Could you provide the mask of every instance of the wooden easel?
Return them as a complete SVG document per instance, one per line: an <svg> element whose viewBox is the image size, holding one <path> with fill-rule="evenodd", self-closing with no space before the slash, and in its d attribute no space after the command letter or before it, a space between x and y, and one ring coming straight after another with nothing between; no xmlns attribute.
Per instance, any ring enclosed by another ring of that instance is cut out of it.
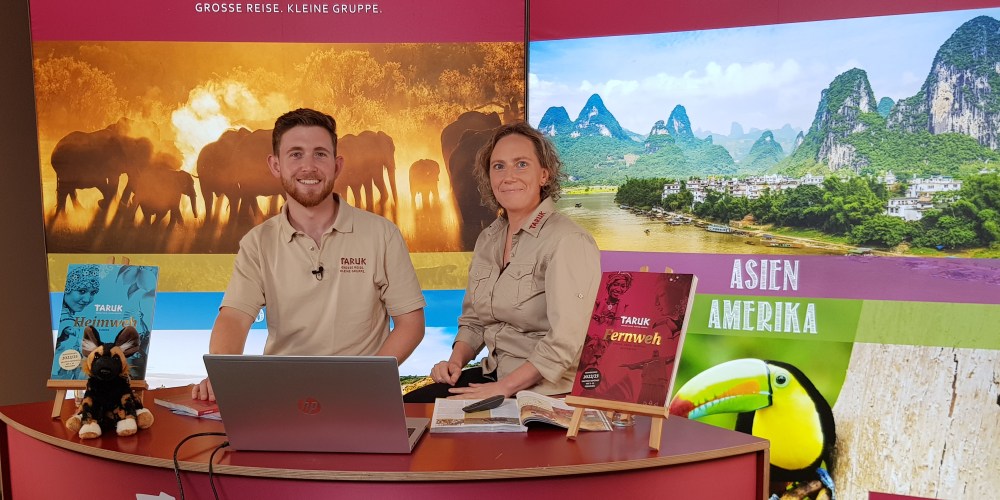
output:
<svg viewBox="0 0 1000 500"><path fill-rule="evenodd" d="M668 414L668 409L664 406L653 406L568 395L565 399L565 403L575 407L567 432L567 439L576 439L582 420L584 410L590 408L605 411L615 411L637 415L644 415L652 417L650 432L649 448L659 451L662 434L662 425Z"/></svg>
<svg viewBox="0 0 1000 500"><path fill-rule="evenodd" d="M654 406L569 395L565 399L565 403L575 407L567 432L567 439L576 439L582 420L584 410L590 408L605 411L614 411L636 415L652 416L650 432L649 448L659 451L662 434L662 424L669 414L667 406ZM672 267L667 266L663 272L667 273L673 273ZM648 272L648 266L640 266L640 272Z"/></svg>
<svg viewBox="0 0 1000 500"><path fill-rule="evenodd" d="M85 390L87 385L87 380L72 380L50 379L46 383L47 388L56 390L51 417L53 419L60 418L62 409L68 390ZM130 380L130 386L136 393L141 402L145 390L149 389L146 380ZM126 257L121 257L121 264L128 265L131 261ZM109 264L115 264L115 257L111 256L109 260Z"/></svg>

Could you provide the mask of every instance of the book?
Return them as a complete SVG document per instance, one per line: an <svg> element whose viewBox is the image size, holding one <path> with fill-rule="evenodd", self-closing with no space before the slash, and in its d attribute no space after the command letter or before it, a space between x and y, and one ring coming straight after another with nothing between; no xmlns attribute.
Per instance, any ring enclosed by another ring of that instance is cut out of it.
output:
<svg viewBox="0 0 1000 500"><path fill-rule="evenodd" d="M611 401L633 405L637 409L644 407L664 407L673 387L698 279L692 274L629 272L604 272L570 396L566 399L571 405L588 406L585 400Z"/></svg>
<svg viewBox="0 0 1000 500"><path fill-rule="evenodd" d="M145 378L158 275L158 268L154 266L139 266L123 264L71 264L68 268L65 290L63 294L60 314L55 334L55 347L50 378L56 380L85 380L86 376L82 369L83 354L81 347L85 327L91 326L97 329L101 342L112 342L125 325L135 327L140 337L140 349L127 358L130 378L141 381Z"/></svg>
<svg viewBox="0 0 1000 500"><path fill-rule="evenodd" d="M514 398L509 398L497 408L471 413L465 412L461 409L475 400L436 399L430 427L430 433L503 432L526 432L530 423L543 423L568 429L574 410L561 400L530 391L525 390L517 392ZM580 429L592 431L610 431L612 427L604 413L593 409L589 409L584 412Z"/></svg>
<svg viewBox="0 0 1000 500"><path fill-rule="evenodd" d="M202 400L192 398L189 392L181 392L173 395L159 396L154 398L154 403L170 409L175 413L192 416L201 417L220 413L217 403L212 401Z"/></svg>

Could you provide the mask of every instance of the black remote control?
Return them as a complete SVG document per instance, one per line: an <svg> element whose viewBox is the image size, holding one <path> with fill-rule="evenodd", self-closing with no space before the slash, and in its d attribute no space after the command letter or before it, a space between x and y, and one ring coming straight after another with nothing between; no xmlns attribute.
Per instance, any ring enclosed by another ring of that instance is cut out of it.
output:
<svg viewBox="0 0 1000 500"><path fill-rule="evenodd" d="M469 413L493 409L501 405L506 399L504 395L496 395L470 404L462 408L463 411Z"/></svg>

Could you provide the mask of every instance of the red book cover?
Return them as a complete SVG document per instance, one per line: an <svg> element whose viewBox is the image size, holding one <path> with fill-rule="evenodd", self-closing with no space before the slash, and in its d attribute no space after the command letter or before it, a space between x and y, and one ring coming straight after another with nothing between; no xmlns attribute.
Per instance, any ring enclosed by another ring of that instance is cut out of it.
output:
<svg viewBox="0 0 1000 500"><path fill-rule="evenodd" d="M571 396L659 407L664 407L672 388L698 279L691 274L628 272L604 272L602 278Z"/></svg>
<svg viewBox="0 0 1000 500"><path fill-rule="evenodd" d="M175 394L155 397L154 402L159 405L169 408L173 411L193 416L202 416L219 412L218 406L216 402L212 402L194 399L191 396L190 391L186 391Z"/></svg>

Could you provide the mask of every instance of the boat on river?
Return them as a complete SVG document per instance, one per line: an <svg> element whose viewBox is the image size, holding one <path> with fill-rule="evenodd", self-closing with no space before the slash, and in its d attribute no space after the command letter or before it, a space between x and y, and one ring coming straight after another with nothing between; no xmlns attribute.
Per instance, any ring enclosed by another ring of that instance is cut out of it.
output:
<svg viewBox="0 0 1000 500"><path fill-rule="evenodd" d="M729 226L717 224L709 224L705 229L711 232L726 233L730 233L734 231Z"/></svg>

